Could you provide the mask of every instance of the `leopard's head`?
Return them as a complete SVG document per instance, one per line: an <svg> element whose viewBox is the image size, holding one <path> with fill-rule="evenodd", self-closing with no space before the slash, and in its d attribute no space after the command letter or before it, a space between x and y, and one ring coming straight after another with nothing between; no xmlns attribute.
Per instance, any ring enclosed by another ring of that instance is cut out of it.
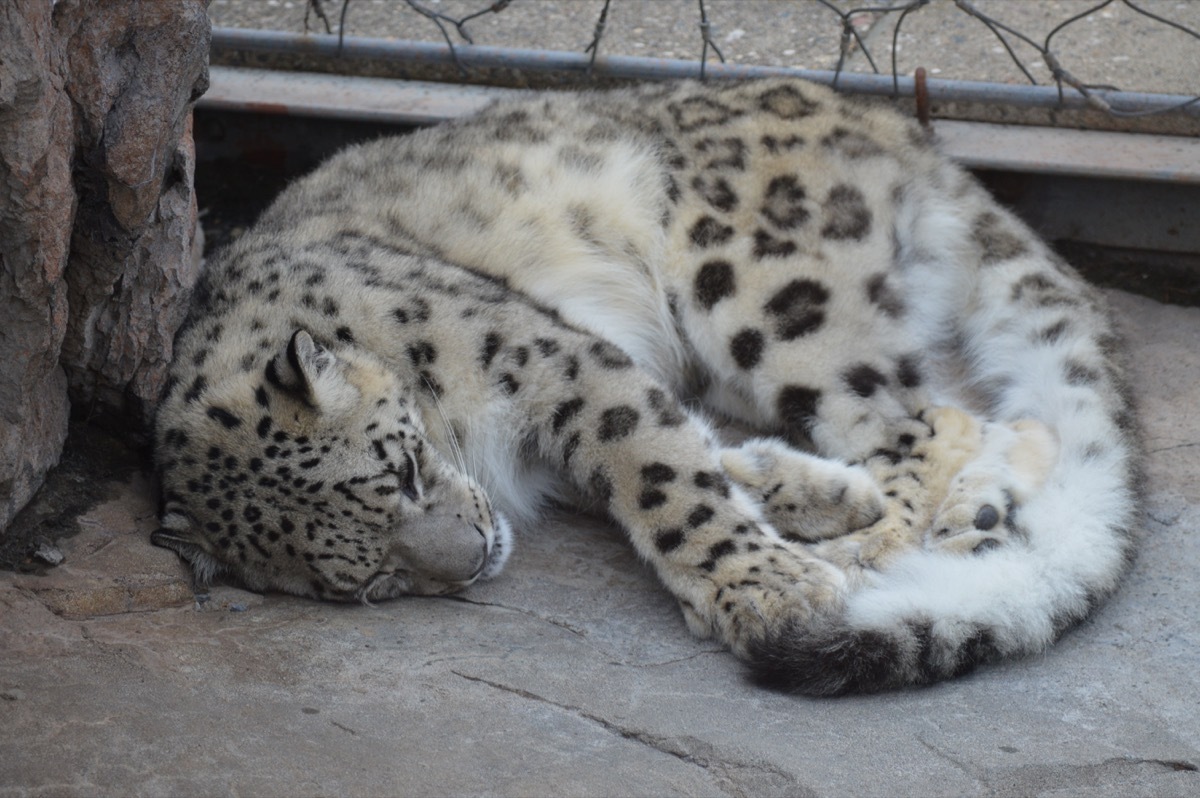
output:
<svg viewBox="0 0 1200 798"><path fill-rule="evenodd" d="M223 380L199 378L168 395L159 411L156 442L163 492L161 527L152 537L153 543L175 550L191 567L200 584L227 573L252 589L280 591L325 599L370 601L406 594L445 594L499 573L512 546L509 527L472 478L440 455L429 442L417 408L396 373L374 356L355 347L326 348L301 329L262 368L234 369Z"/></svg>

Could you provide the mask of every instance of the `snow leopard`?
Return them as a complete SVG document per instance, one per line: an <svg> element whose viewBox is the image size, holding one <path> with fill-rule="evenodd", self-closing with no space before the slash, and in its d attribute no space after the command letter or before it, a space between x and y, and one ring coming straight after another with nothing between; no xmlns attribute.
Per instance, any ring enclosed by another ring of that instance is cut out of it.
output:
<svg viewBox="0 0 1200 798"><path fill-rule="evenodd" d="M955 677L985 663L1042 651L1113 592L1132 557L1138 502L1138 429L1116 330L1104 298L972 177L941 154L923 128L889 108L794 78L732 82L677 82L598 91L531 92L446 124L349 147L285 189L251 229L209 264L177 342L155 429L163 505L154 543L176 550L201 583L223 575L248 587L342 602L452 593L500 574L519 534L552 504L572 503L610 517L676 600L691 631L725 644L764 686L819 695L894 689Z"/></svg>

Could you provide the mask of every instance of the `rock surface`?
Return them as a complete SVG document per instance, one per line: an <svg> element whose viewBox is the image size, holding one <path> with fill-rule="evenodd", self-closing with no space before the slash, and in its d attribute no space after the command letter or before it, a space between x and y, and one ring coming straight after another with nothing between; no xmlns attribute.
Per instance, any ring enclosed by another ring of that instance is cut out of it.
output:
<svg viewBox="0 0 1200 798"><path fill-rule="evenodd" d="M79 199L67 276L70 313L61 360L69 377L71 402L86 407L91 418L99 412L144 423L166 380L174 334L186 312L190 291L199 274L202 239L197 234L190 104L206 90L209 24L203 1L119 4L98 15L96 3L60 3L54 20L67 57L69 80L66 88L77 113L78 148L75 184Z"/></svg>
<svg viewBox="0 0 1200 798"><path fill-rule="evenodd" d="M155 522L147 485L136 477L112 483L110 498L80 515L81 535L59 543L77 593L68 602L53 572L46 578L0 573L0 798L88 795L463 795L1112 796L1190 796L1200 794L1200 680L1200 586L1194 577L1200 558L1200 418L1192 411L1200 391L1200 312L1114 292L1114 308L1130 334L1134 383L1139 389L1148 450L1147 508L1140 557L1118 595L1044 656L995 667L923 690L830 700L800 699L752 687L732 655L689 635L675 605L612 527L592 519L562 514L523 534L505 574L456 598L398 600L371 607L330 605L221 587L195 601L186 591L178 563L146 542Z"/></svg>
<svg viewBox="0 0 1200 798"><path fill-rule="evenodd" d="M70 399L78 411L139 429L163 384L173 338L198 274L200 251L192 177L190 104L207 86L208 21L203 0L166 3L106 4L61 0L57 2L5 3L0 9L0 239L5 243L0 259L0 414L0 533L41 483L47 469L57 461L66 433Z"/></svg>
<svg viewBox="0 0 1200 798"><path fill-rule="evenodd" d="M71 180L73 110L63 88L61 52L54 46L50 3L11 4L0 5L0 242L0 363L6 364L0 371L0 531L38 487L46 470L56 462L67 432L66 377L57 360L67 321L67 292L64 278L76 201Z"/></svg>

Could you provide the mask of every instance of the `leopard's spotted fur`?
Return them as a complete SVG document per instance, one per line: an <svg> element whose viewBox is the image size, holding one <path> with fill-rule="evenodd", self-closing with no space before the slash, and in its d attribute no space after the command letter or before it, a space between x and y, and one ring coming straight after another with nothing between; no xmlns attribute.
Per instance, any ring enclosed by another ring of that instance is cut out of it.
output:
<svg viewBox="0 0 1200 798"><path fill-rule="evenodd" d="M816 692L877 689L944 678L983 661L1040 650L1114 588L1130 553L1136 465L1132 417L1103 300L969 177L935 153L914 126L893 114L796 80L658 85L605 93L543 94L493 107L468 120L348 149L284 192L253 229L213 263L177 346L173 385L159 410L158 445L165 504L157 542L178 550L204 578L225 570L254 587L345 600L452 591L498 571L511 548L508 522L526 524L546 498L577 490L609 513L679 601L693 630L722 639L769 683ZM688 396L769 436L725 446Z"/></svg>

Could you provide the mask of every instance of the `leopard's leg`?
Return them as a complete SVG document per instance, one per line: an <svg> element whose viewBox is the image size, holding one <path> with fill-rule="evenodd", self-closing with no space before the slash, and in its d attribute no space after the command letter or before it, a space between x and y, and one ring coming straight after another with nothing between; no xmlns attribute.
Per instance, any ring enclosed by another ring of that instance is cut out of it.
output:
<svg viewBox="0 0 1200 798"><path fill-rule="evenodd" d="M1040 488L1053 462L1055 443L1045 427L1030 420L1011 425L985 423L958 408L940 407L923 412L915 424L905 424L894 449L877 450L860 465L846 465L798 450L779 439L755 438L723 451L720 458L728 474L759 503L766 518L785 539L818 544L813 551L847 569L880 568L897 555L920 546L955 553L973 553L995 547L1020 534L1013 507ZM1002 483L996 474L1010 470L1017 478Z"/></svg>
<svg viewBox="0 0 1200 798"><path fill-rule="evenodd" d="M1048 426L1026 418L1010 424L974 422L981 427L977 452L954 474L947 487L946 494L927 527L924 537L925 548L955 553L980 553L1022 538L1024 534L1016 510L1043 487L1057 461L1059 450L1058 440Z"/></svg>
<svg viewBox="0 0 1200 798"><path fill-rule="evenodd" d="M1129 543L1134 468L1129 439L1132 417L1103 303L957 169L916 152L899 165L885 156L838 160L825 148L814 165L773 160L762 182L728 180L738 191L698 198L679 222L676 251L687 254L676 288L682 328L720 390L712 404L802 445L811 440L819 454L865 466L900 489L907 479L929 529L908 535L898 566L864 576L863 587L850 593L840 621L772 639L759 651L761 676L773 684L832 691L928 681L963 672L988 659L1039 651L1113 588ZM990 551L971 539L1007 526L1006 485L1036 486L1024 501L1011 489L1017 528L1027 528L1029 540ZM941 488L916 482L903 467L936 453L948 467L931 471ZM976 424L931 418L935 396L922 395L926 384L940 402L974 410ZM1010 437L992 425L1042 421L1058 436L1058 454L1046 427L1012 428ZM953 357L953 372L936 375L928 364ZM818 549L846 544L857 532L816 544ZM980 556L945 556L960 544ZM686 192L692 173L676 181ZM697 173L696 184L718 183Z"/></svg>
<svg viewBox="0 0 1200 798"><path fill-rule="evenodd" d="M710 404L751 423L780 433L788 444L753 442L726 456L732 472L763 501L768 515L784 535L808 541L826 540L817 551L845 567L875 567L896 552L921 545L922 534L949 490L950 480L977 451L979 427L963 414L946 413L938 424L923 386L923 354L905 346L907 335L892 298L887 300L885 287L837 296L832 279L827 285L815 276L824 268L817 260L796 256L768 268L748 265L735 290L714 303L708 294L701 264L691 303L681 303L682 326L711 375ZM815 456L794 451L801 447L815 447Z"/></svg>
<svg viewBox="0 0 1200 798"><path fill-rule="evenodd" d="M919 419L928 425L928 435L919 436L902 452L880 452L869 459L871 473L882 481L887 511L877 524L816 548L817 553L846 567L880 568L907 550L918 548L957 554L976 554L1021 538L1022 532L1017 520L1017 508L1042 488L1057 458L1057 442L1047 426L1029 419L1013 423L987 422L956 407L935 407L921 413Z"/></svg>
<svg viewBox="0 0 1200 798"><path fill-rule="evenodd" d="M1014 506L1038 489L1049 468L1041 464L1025 476L1013 464L1053 461L1054 448L1047 435L982 420L961 409L935 407L925 385L929 367L905 322L901 297L890 288L882 272L866 271L861 292L845 287L845 273L827 285L820 280L824 262L796 255L769 270L748 265L735 291L714 302L706 292L701 265L692 302L682 310L683 327L711 375L710 400L714 406L754 424L780 432L792 447L813 446L816 457L796 452L786 455L780 443L752 442L726 456L732 473L763 502L768 517L787 538L821 542L816 551L846 568L879 568L904 551L923 547L966 553L1005 539ZM878 489L864 483L867 474Z"/></svg>
<svg viewBox="0 0 1200 798"><path fill-rule="evenodd" d="M813 551L847 569L878 569L906 550L919 548L962 554L979 553L1022 537L1015 510L1042 487L1057 458L1057 441L1046 425L1030 420L1008 423L987 422L957 407L930 407L907 417L892 417L883 445L849 465L798 450L778 439L753 439L722 454L728 473L761 502L765 515L786 539L819 543Z"/></svg>
<svg viewBox="0 0 1200 798"><path fill-rule="evenodd" d="M721 450L721 463L734 481L747 490L751 497L761 505L764 515L785 539L810 542L841 536L848 531L870 527L884 516L885 498L877 480L866 468L846 465L799 450L779 439L753 438L738 446Z"/></svg>
<svg viewBox="0 0 1200 798"><path fill-rule="evenodd" d="M592 499L623 527L632 543L679 602L694 633L717 637L740 654L792 623L805 624L834 610L844 598L845 577L835 568L798 545L782 539L763 516L758 504L725 473L716 438L706 423L687 412L669 390L610 343L546 321L544 330L522 317L510 327L494 330L479 346L488 348L491 378L519 428L517 437Z"/></svg>

